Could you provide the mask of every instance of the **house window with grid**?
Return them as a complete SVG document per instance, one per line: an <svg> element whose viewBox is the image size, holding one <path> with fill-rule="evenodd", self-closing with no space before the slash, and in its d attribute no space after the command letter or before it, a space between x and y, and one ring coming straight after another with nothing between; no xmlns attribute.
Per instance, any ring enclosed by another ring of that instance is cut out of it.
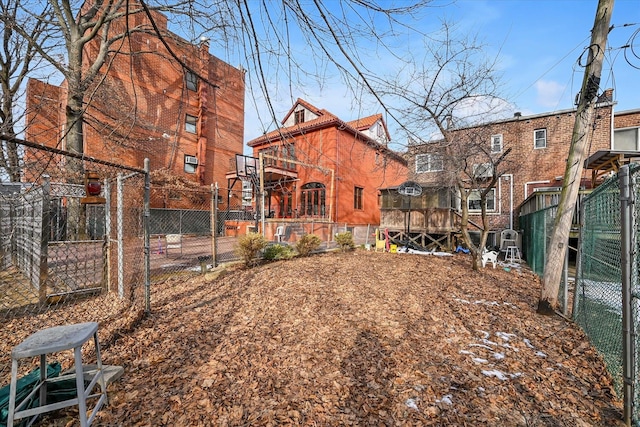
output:
<svg viewBox="0 0 640 427"><path fill-rule="evenodd" d="M354 187L354 209L358 210L362 210L363 208L363 195L364 189L360 187Z"/></svg>
<svg viewBox="0 0 640 427"><path fill-rule="evenodd" d="M481 212L481 203L480 196L481 190L472 190L468 196L468 206L469 212ZM486 210L489 212L495 211L495 189L492 188L487 194L486 199Z"/></svg>
<svg viewBox="0 0 640 427"><path fill-rule="evenodd" d="M435 154L420 154L416 156L416 173L421 173L439 171L443 171L443 159L441 155Z"/></svg>
<svg viewBox="0 0 640 427"><path fill-rule="evenodd" d="M503 137L502 133L497 135L492 135L491 138L491 152L494 153L501 153L503 149Z"/></svg>
<svg viewBox="0 0 640 427"><path fill-rule="evenodd" d="M324 217L326 208L326 198L325 185L317 182L312 182L303 185L301 189L301 210L300 215L308 217Z"/></svg>
<svg viewBox="0 0 640 427"><path fill-rule="evenodd" d="M546 148L547 144L547 133L546 129L537 129L535 130L534 131L534 148L537 149L542 148Z"/></svg>
<svg viewBox="0 0 640 427"><path fill-rule="evenodd" d="M295 124L299 124L304 123L305 119L305 112L303 109L294 112L294 120Z"/></svg>
<svg viewBox="0 0 640 427"><path fill-rule="evenodd" d="M198 119L196 116L188 115L188 113L185 117L185 131L189 133L196 134L197 132L197 123Z"/></svg>
<svg viewBox="0 0 640 427"><path fill-rule="evenodd" d="M195 72L190 71L186 71L185 76L186 85L187 89L193 91L197 91L198 89L198 77Z"/></svg>

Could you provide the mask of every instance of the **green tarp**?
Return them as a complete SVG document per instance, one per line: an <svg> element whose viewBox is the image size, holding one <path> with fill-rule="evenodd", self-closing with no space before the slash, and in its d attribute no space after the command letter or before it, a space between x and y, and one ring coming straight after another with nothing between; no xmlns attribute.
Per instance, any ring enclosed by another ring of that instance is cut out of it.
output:
<svg viewBox="0 0 640 427"><path fill-rule="evenodd" d="M75 398L77 394L75 376L70 378L50 383L47 384L47 403L54 403ZM36 368L28 374L17 381L16 402L21 402L38 384L40 377L40 368ZM6 427L8 414L10 385L7 385L0 389L0 427ZM59 376L61 371L61 365L57 362L53 362L47 366L47 378L54 378ZM33 408L39 406L39 393L36 393L23 409ZM28 421L28 418L20 421ZM21 423L13 425L21 425Z"/></svg>

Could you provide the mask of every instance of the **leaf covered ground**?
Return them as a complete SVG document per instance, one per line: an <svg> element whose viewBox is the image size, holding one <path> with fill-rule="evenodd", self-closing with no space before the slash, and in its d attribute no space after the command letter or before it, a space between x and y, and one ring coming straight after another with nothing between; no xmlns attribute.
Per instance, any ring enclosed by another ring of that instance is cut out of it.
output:
<svg viewBox="0 0 640 427"><path fill-rule="evenodd" d="M321 426L347 425L360 426L597 426L618 425L622 409L600 357L577 326L559 316L546 317L535 314L541 282L528 270L483 269L473 273L468 254L443 257L358 251L343 253L330 253L264 264L251 269L235 268L222 273L170 281L152 289L152 311L131 330L103 347L103 363L124 366L125 375L109 387L109 405L98 413L94 426L265 426L288 425ZM42 421L63 425L78 421L71 410Z"/></svg>

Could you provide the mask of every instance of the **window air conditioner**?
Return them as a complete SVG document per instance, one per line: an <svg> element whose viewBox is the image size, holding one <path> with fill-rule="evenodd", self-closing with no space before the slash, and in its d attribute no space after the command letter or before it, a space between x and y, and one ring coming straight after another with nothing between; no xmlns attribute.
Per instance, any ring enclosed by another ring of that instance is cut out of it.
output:
<svg viewBox="0 0 640 427"><path fill-rule="evenodd" d="M188 155L185 155L185 163L188 164L194 165L198 165L198 161L197 157Z"/></svg>

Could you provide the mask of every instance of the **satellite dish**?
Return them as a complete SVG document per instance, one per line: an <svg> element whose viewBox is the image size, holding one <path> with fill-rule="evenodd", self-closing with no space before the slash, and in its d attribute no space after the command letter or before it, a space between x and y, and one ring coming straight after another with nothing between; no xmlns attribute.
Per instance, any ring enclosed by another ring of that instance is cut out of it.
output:
<svg viewBox="0 0 640 427"><path fill-rule="evenodd" d="M398 187L397 191L400 195L409 196L420 196L422 193L422 187L418 183L411 181L406 181Z"/></svg>

